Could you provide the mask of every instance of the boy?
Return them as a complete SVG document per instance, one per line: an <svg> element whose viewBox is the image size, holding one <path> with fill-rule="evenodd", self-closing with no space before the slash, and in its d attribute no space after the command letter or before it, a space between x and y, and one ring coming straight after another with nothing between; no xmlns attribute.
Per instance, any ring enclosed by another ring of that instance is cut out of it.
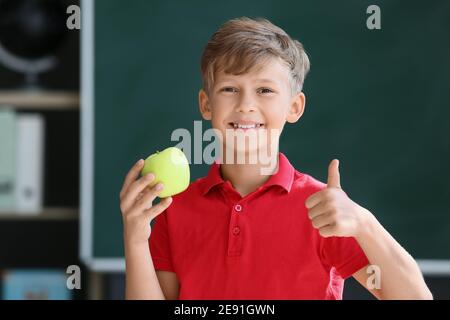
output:
<svg viewBox="0 0 450 320"><path fill-rule="evenodd" d="M222 158L211 165L208 175L192 183L186 191L152 206L152 202L164 186L146 187L155 177L150 174L135 181L143 165L142 159L132 168L125 179L120 195L124 227L126 267L126 298L131 299L342 299L344 279L352 276L379 299L432 299L431 294L415 261L389 234L369 211L352 201L341 188L337 159L329 164L327 184L323 184L310 176L295 170L284 155L278 152L279 136L286 122L295 123L302 116L305 106L305 95L301 92L304 79L309 70L309 60L300 42L291 39L283 30L266 20L239 18L227 22L213 35L203 53L201 67L204 86L199 95L199 107L203 118L210 121L221 138ZM257 133L248 144L235 145L230 139L242 137L250 132ZM267 174L261 174L265 165L258 157L266 154L274 165ZM237 163L228 160L244 156L245 160ZM374 270L376 282L368 281ZM256 156L257 161L248 163L251 156ZM151 231L150 222L157 218Z"/></svg>

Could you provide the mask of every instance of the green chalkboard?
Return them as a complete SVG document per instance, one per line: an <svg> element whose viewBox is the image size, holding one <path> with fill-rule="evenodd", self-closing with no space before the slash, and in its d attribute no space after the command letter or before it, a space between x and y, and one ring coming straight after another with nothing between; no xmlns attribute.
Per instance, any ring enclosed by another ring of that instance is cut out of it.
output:
<svg viewBox="0 0 450 320"><path fill-rule="evenodd" d="M227 19L243 16L268 18L304 44L311 60L311 71L303 88L307 98L306 111L298 123L286 126L279 148L297 169L325 182L329 160L335 157L340 158L342 186L352 199L373 212L388 230L415 258L443 262L450 258L450 39L450 1L377 1L381 11L381 30L369 30L366 25L368 7L373 1L303 1L257 0L199 1L97 0L83 3L83 146L83 172L82 253L85 259L97 269L123 269L122 225L119 204L119 193L125 174L136 160L176 143L171 141L171 132L177 128L186 128L193 133L195 120L201 120L197 99L201 83L199 63L202 51L212 33ZM191 165L192 174L191 181L207 173L207 164ZM203 122L203 130L210 127L207 122Z"/></svg>

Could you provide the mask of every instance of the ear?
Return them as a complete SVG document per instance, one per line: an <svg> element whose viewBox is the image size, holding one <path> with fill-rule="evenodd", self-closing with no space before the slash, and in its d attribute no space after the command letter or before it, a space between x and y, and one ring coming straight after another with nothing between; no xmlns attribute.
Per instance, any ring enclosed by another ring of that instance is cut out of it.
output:
<svg viewBox="0 0 450 320"><path fill-rule="evenodd" d="M299 119L303 114L305 107L306 102L306 98L303 92L301 92L292 97L289 111L287 116L286 121L290 123L294 123L298 121Z"/></svg>
<svg viewBox="0 0 450 320"><path fill-rule="evenodd" d="M199 103L199 109L202 116L204 120L211 120L212 116L211 111L209 99L207 93L203 90L205 89L201 89L199 92L199 97L198 95Z"/></svg>

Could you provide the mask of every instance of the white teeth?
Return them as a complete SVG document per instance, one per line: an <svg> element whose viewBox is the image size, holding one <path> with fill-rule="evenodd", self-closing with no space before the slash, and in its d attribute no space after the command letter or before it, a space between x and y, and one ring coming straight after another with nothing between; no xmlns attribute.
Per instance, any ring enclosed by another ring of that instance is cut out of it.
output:
<svg viewBox="0 0 450 320"><path fill-rule="evenodd" d="M244 125L241 124L235 123L233 123L233 124L234 128L248 129L257 128L261 127L263 125L261 124Z"/></svg>

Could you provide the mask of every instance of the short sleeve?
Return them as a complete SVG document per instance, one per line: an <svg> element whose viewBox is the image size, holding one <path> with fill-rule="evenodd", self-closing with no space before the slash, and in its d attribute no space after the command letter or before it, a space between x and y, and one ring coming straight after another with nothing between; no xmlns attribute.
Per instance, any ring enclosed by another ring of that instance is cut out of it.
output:
<svg viewBox="0 0 450 320"><path fill-rule="evenodd" d="M155 269L155 270L159 270L170 271L175 272L172 263L167 220L167 212L165 211L157 216L154 220L154 223L151 232L149 242L149 247Z"/></svg>
<svg viewBox="0 0 450 320"><path fill-rule="evenodd" d="M328 238L322 238L321 247L321 255L324 262L329 266L334 267L342 278L345 279L349 277L360 269L369 264L369 262L365 254L354 237L330 237Z"/></svg>

